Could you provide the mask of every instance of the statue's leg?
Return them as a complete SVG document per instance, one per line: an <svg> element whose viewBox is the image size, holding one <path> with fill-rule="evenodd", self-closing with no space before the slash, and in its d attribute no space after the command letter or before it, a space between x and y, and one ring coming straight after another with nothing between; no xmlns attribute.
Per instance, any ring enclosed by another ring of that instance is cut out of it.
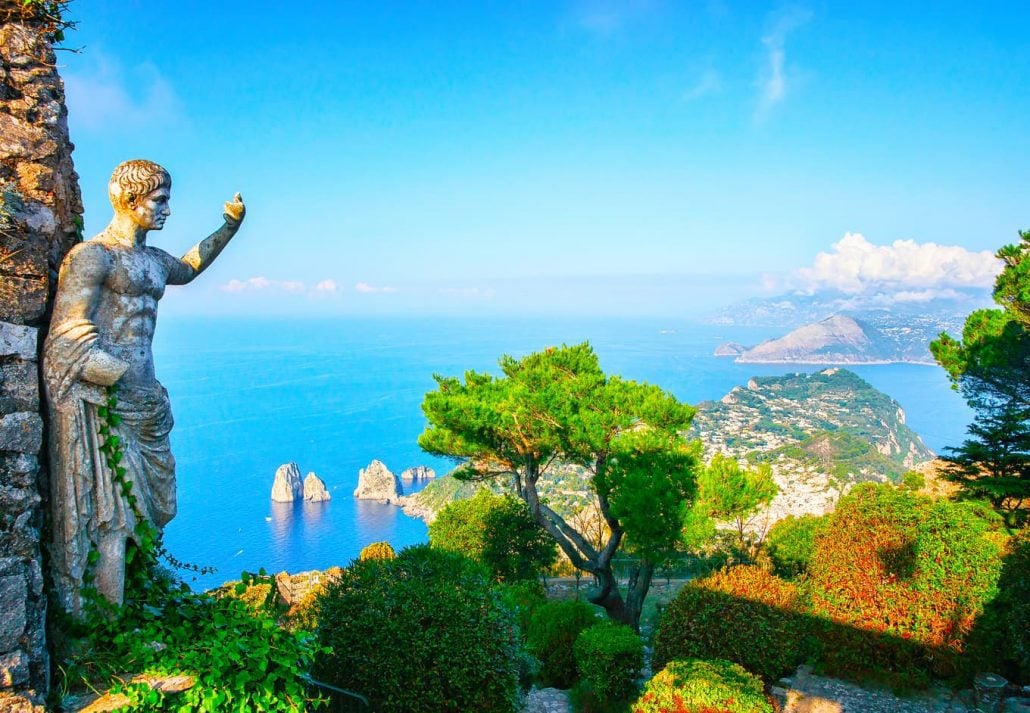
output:
<svg viewBox="0 0 1030 713"><path fill-rule="evenodd" d="M100 531L98 544L99 558L96 564L95 575L95 582L98 592L109 601L118 605L123 604L124 588L124 577L126 542L126 537L123 532L113 531Z"/></svg>

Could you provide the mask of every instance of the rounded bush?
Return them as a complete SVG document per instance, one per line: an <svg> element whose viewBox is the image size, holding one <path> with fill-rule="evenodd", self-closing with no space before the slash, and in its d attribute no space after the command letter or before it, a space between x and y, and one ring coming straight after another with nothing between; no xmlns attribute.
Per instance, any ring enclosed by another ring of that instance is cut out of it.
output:
<svg viewBox="0 0 1030 713"><path fill-rule="evenodd" d="M359 560L363 561L370 559L391 559L397 556L389 542L383 541L372 543L362 549L359 555Z"/></svg>
<svg viewBox="0 0 1030 713"><path fill-rule="evenodd" d="M498 495L484 489L477 492L472 498L454 501L445 506L430 525L428 534L432 546L465 554L486 566L497 581L508 582L534 580L554 562L557 550L557 544L533 518L524 502L510 495Z"/></svg>
<svg viewBox="0 0 1030 713"><path fill-rule="evenodd" d="M757 566L749 565L726 569L686 585L668 606L660 619L654 641L654 668L660 668L673 660L682 658L727 659L772 680L794 669L804 658L808 628L806 618L800 613L798 588L792 583L778 578Z"/></svg>
<svg viewBox="0 0 1030 713"><path fill-rule="evenodd" d="M710 660L687 659L672 661L646 684L643 692L632 708L632 713L773 713L773 708L764 695L761 680L738 665L720 659Z"/></svg>
<svg viewBox="0 0 1030 713"><path fill-rule="evenodd" d="M829 673L854 676L878 675L918 684L932 675L951 675L957 671L958 658L976 619L996 593L1001 564L1001 540L998 522L973 505L929 498L889 486L861 484L841 500L822 534L816 537L815 555L809 567L812 613L827 623L820 627L821 659Z"/></svg>
<svg viewBox="0 0 1030 713"><path fill-rule="evenodd" d="M643 643L638 635L628 626L607 622L600 622L581 632L574 644L574 654L578 670L583 680L588 683L594 695L601 700L624 700L636 692L636 681L643 663Z"/></svg>
<svg viewBox="0 0 1030 713"><path fill-rule="evenodd" d="M794 579L806 573L814 555L816 535L825 527L827 518L810 515L799 516L789 516L776 522L767 535L765 542L766 550L772 562L775 573L779 576Z"/></svg>
<svg viewBox="0 0 1030 713"><path fill-rule="evenodd" d="M532 616L527 639L527 650L540 661L539 680L542 685L568 689L576 682L578 673L574 653L574 645L581 632L597 623L598 619L592 607L580 601L568 600L547 602L537 607Z"/></svg>
<svg viewBox="0 0 1030 713"><path fill-rule="evenodd" d="M313 672L316 679L368 696L375 711L405 713L455 712L476 710L505 712L517 709L519 654L518 630L514 615L491 586L485 570L464 556L419 545L402 551L395 559L371 559L355 562L319 596L316 603L319 643L332 650L317 657Z"/></svg>

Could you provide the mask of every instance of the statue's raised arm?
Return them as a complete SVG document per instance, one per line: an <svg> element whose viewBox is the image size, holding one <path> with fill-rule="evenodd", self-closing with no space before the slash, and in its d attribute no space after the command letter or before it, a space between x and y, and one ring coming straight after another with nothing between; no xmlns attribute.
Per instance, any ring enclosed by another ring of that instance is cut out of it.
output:
<svg viewBox="0 0 1030 713"><path fill-rule="evenodd" d="M224 224L180 259L147 244L147 233L162 229L170 213L171 177L165 169L151 161L135 160L118 165L108 185L114 216L102 233L72 249L62 263L50 330L44 346L43 369L51 421L50 445L52 529L51 568L60 603L73 614L81 612L81 592L91 570L95 588L109 600L119 604L123 598L126 543L138 539L138 522L159 530L176 515L175 462L168 443L173 421L167 393L155 377L152 348L158 305L167 285L189 283L214 260L239 229L246 210L240 195L225 204ZM99 430L108 386L117 386L117 408L108 411L107 422L121 444L123 479L131 484L131 497L125 494L102 454Z"/></svg>
<svg viewBox="0 0 1030 713"><path fill-rule="evenodd" d="M181 261L188 269L184 274L169 275L169 284L185 284L192 280L210 265L237 232L246 214L246 208L240 193L237 192L232 200L225 202L223 216L224 222L221 227L182 256ZM183 280L174 279L189 276Z"/></svg>

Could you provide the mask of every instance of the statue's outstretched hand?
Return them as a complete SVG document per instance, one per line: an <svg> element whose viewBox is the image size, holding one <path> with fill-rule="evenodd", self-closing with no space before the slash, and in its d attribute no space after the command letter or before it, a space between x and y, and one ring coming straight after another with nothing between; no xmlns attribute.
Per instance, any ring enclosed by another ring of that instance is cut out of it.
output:
<svg viewBox="0 0 1030 713"><path fill-rule="evenodd" d="M227 223L234 226L238 226L244 219L246 212L246 208L240 193L237 192L232 200L224 203L224 217Z"/></svg>

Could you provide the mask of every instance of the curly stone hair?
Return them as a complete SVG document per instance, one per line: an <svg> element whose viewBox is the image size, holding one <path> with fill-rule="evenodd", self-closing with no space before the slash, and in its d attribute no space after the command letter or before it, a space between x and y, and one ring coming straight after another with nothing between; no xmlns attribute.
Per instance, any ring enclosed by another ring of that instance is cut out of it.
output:
<svg viewBox="0 0 1030 713"><path fill-rule="evenodd" d="M110 201L116 209L127 209L136 198L145 196L161 187L171 188L171 177L167 170L158 164L147 160L135 159L121 163L114 171L109 182L108 189Z"/></svg>

